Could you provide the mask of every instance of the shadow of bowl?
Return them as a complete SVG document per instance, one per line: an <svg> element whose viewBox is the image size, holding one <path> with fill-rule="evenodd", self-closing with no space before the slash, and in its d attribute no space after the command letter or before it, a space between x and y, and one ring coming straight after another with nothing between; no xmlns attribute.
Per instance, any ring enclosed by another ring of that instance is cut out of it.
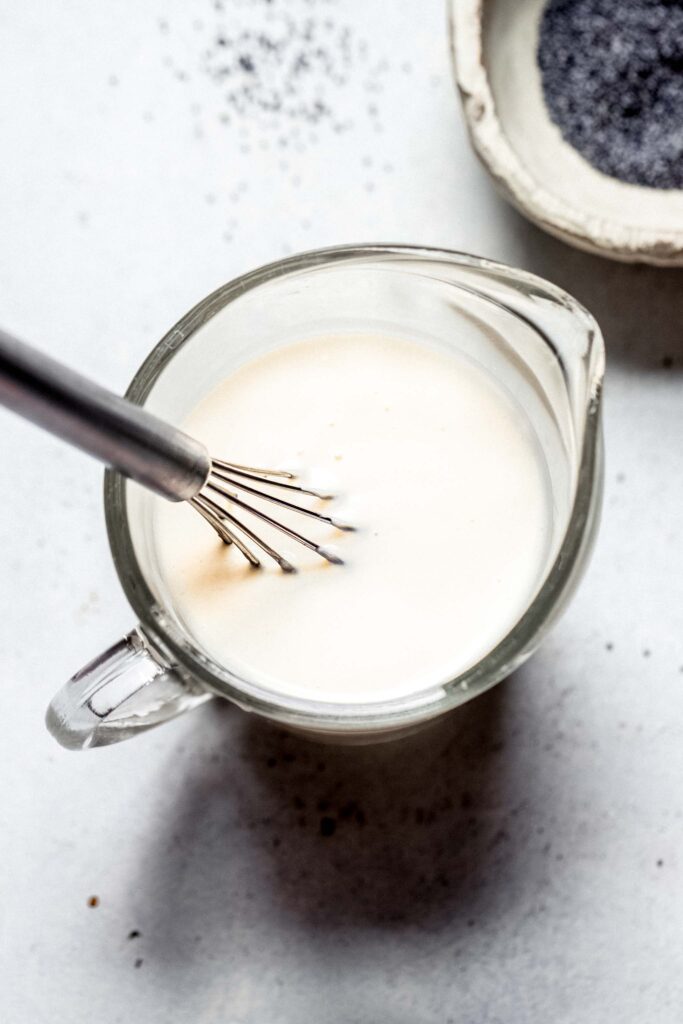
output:
<svg viewBox="0 0 683 1024"><path fill-rule="evenodd" d="M508 259L562 287L582 303L596 318L604 335L609 363L618 362L654 372L665 370L683 371L683 268L668 269L636 264L625 264L588 254L573 248L538 229L500 199L498 212L507 229L509 244Z"/></svg>

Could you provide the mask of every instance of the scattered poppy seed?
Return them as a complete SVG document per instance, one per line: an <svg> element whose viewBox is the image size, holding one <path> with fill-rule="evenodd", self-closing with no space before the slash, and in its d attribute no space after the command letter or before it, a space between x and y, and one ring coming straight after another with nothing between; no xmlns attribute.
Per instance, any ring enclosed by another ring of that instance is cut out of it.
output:
<svg viewBox="0 0 683 1024"><path fill-rule="evenodd" d="M225 4L212 1L212 16L205 22L194 19L192 25L201 46L195 66L215 87L221 109L216 112L218 120L242 118L250 136L274 133L279 139L285 134L289 144L297 137L302 151L306 144L302 136L295 136L299 127L315 127L324 123L335 132L350 128L353 103L347 87L356 79L367 97L382 92L382 82L390 68L386 61L371 62L367 42L359 37L354 27L343 22L331 9L330 0L311 0L295 5L283 0ZM374 127L379 128L379 107L369 102L366 113ZM189 76L171 61L176 78L183 82ZM168 33L168 23L159 22L160 31ZM306 136L311 144L318 142L318 135Z"/></svg>

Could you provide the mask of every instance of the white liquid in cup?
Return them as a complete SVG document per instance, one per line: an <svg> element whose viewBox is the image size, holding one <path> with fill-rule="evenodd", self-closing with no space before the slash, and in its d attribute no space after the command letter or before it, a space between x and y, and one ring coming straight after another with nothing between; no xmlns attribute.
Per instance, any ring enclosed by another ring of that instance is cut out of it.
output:
<svg viewBox="0 0 683 1024"><path fill-rule="evenodd" d="M544 454L523 409L487 372L466 358L399 337L354 334L323 337L288 345L242 366L203 400L182 426L204 442L213 456L248 465L304 470L303 482L328 486L339 498L319 507L356 526L355 533L342 533L298 516L290 524L338 552L346 564L335 567L252 518L249 523L301 570L288 576L264 555L261 570L252 570L234 546L226 547L192 508L157 500L154 515L156 555L168 602L198 646L227 668L280 694L333 702L367 703L411 695L452 679L490 652L523 615L542 583L552 551L553 502Z"/></svg>

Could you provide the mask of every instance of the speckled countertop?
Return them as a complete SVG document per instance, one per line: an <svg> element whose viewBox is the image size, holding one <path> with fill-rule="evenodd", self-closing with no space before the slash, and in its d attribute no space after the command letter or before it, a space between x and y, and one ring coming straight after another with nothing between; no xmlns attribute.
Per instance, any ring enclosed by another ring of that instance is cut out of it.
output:
<svg viewBox="0 0 683 1024"><path fill-rule="evenodd" d="M106 551L98 467L0 411L3 499L0 505L1 914L0 1017L5 1024L73 1024L78 1021L364 1024L679 1022L683 1013L683 342L683 274L602 262L545 237L501 203L468 150L451 81L442 1L293 0L43 4L0 2L3 59L0 68L0 321L7 327L122 390L152 343L195 301L237 273L297 249L362 240L428 243L489 255L535 270L575 293L600 319L608 346L606 501L601 535L586 581L560 625L526 669L437 728L398 746L341 752L288 737L216 702L133 742L80 755L60 750L41 722L48 697L77 667L133 624Z"/></svg>

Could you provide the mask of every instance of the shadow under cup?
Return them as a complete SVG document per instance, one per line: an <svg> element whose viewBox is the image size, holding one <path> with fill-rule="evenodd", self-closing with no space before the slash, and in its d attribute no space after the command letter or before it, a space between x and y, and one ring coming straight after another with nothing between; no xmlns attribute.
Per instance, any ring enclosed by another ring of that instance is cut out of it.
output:
<svg viewBox="0 0 683 1024"><path fill-rule="evenodd" d="M473 360L498 381L525 411L546 459L554 516L547 568L533 602L513 629L487 656L459 677L416 694L374 704L343 705L277 694L237 665L217 664L187 631L168 598L156 561L152 514L155 500L137 486L108 471L105 488L106 517L113 557L125 592L140 621L133 657L152 657L157 673L101 720L99 734L81 746L115 741L161 721L214 692L269 718L332 739L362 743L400 733L470 699L513 671L533 651L569 597L586 561L598 516L601 475L599 404L604 355L601 335L591 316L564 292L534 276L490 262L450 252L403 247L369 246L312 252L262 268L216 291L187 314L154 349L132 382L127 396L170 422L180 424L206 394L248 360L290 343L329 333L374 332L423 341ZM176 699L180 687L188 700Z"/></svg>

